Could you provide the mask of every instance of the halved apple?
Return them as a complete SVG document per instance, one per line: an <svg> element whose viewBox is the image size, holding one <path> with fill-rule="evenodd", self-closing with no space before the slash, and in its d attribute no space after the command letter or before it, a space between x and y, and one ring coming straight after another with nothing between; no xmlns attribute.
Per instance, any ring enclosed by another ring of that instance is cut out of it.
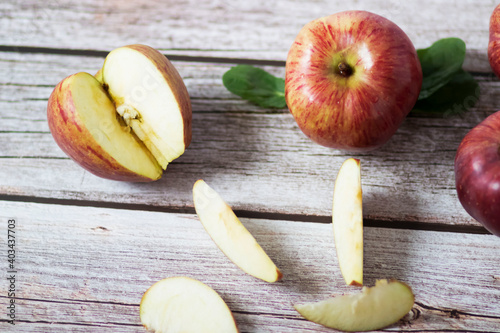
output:
<svg viewBox="0 0 500 333"><path fill-rule="evenodd" d="M414 296L410 287L404 283L394 280L389 281L385 280L378 280L375 286L370 288L363 287L362 292L357 294L340 296L327 299L319 302L313 303L298 304L294 305L295 309L305 318L321 325L343 331L364 331L377 330L390 325L396 322L406 315L411 309L414 303Z"/></svg>
<svg viewBox="0 0 500 333"><path fill-rule="evenodd" d="M129 45L112 51L107 56L103 67L95 76L85 73L78 73L65 78L56 86L49 99L47 110L49 127L55 140L65 153L87 170L101 177L117 180L132 181L152 181L160 178L168 163L182 154L191 141L191 107L188 93L181 77L168 59L155 49L144 45Z"/></svg>
<svg viewBox="0 0 500 333"><path fill-rule="evenodd" d="M230 260L248 274L268 282L274 282L282 279L282 274L280 271L250 233L243 225L231 209L215 191L202 180L198 180L194 185L193 192L194 206L201 222L208 233L219 248Z"/></svg>
<svg viewBox="0 0 500 333"><path fill-rule="evenodd" d="M362 202L361 175L360 160L350 158L343 163L336 178L333 197L332 221L336 251L341 272L347 285L357 285L361 286L363 283L363 225Z"/></svg>
<svg viewBox="0 0 500 333"><path fill-rule="evenodd" d="M187 333L191 332L237 333L238 331L233 315L222 298L213 289L199 281L188 277L172 277L157 282L146 291L141 300L140 307L140 316L142 324L149 330L159 333Z"/></svg>

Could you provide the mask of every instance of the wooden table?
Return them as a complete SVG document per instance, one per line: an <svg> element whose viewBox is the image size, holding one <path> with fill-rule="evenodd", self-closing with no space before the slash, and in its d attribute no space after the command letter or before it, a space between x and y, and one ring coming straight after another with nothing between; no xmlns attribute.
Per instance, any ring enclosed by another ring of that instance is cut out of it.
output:
<svg viewBox="0 0 500 333"><path fill-rule="evenodd" d="M172 276L191 276L209 285L221 295L233 312L241 332L325 332L332 331L305 320L291 307L294 302L320 300L332 295L359 292L359 288L345 286L338 268L330 222L334 180L342 161L351 156L361 159L364 197L365 239L365 284L370 286L379 278L397 278L411 285L417 298L412 313L387 330L406 331L500 332L500 239L486 232L460 205L455 190L453 164L456 149L466 132L500 107L500 81L492 75L487 59L488 23L495 1L379 1L251 1L243 0L221 1L122 1L4 0L0 5L0 230L2 249L0 332L144 332L139 320L139 302L146 289L160 279ZM475 76L481 87L478 104L465 113L445 118L410 115L389 143L377 151L355 155L315 145L301 133L288 110L260 109L231 94L222 86L221 75L236 63L256 64L282 77L288 49L301 27L312 19L347 9L366 9L391 19L407 32L417 48L427 47L441 37L462 37L468 48L465 68ZM108 51L134 42L154 46L171 59L185 81L193 104L193 141L184 155L171 164L161 181L144 184L116 182L98 178L79 167L58 148L49 131L46 119L46 102L54 86L66 76L81 71L96 73ZM191 187L198 178L203 178L226 200L285 275L281 283L267 284L242 272L221 253L204 230L194 211ZM15 220L15 327L7 322L8 290L11 282L7 257L7 234L10 220Z"/></svg>

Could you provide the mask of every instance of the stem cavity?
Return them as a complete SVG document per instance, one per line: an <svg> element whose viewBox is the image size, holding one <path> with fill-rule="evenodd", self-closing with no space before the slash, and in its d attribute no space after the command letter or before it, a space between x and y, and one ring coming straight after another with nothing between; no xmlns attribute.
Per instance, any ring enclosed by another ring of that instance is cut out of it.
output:
<svg viewBox="0 0 500 333"><path fill-rule="evenodd" d="M343 77L346 78L347 78L352 75L353 71L352 67L347 64L344 62L340 62L338 65L338 74Z"/></svg>

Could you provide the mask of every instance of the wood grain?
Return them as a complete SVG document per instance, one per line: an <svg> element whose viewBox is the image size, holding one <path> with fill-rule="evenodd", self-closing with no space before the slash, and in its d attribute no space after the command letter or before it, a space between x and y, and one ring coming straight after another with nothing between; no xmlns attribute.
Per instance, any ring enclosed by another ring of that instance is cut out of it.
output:
<svg viewBox="0 0 500 333"><path fill-rule="evenodd" d="M453 0L385 1L380 0L338 1L317 0L310 3L292 0L269 3L263 0L249 2L244 0L227 1L223 0L182 1L138 0L128 2L85 0L77 3L63 0L50 0L42 3L32 0L6 0L1 5L0 29L5 32L0 43L6 45L35 46L109 51L114 48L131 43L144 43L173 54L238 58L285 60L289 48L302 26L314 19L345 10L368 10L384 16L398 24L409 36L417 48L427 47L440 38L451 37L460 37L468 44L467 68L476 71L490 72L486 54L489 18L496 4L494 0L457 2Z"/></svg>
<svg viewBox="0 0 500 333"><path fill-rule="evenodd" d="M330 331L302 319L292 307L292 303L318 300L334 295L359 292L358 288L345 286L339 271L333 241L331 225L296 221L273 221L257 219L241 219L285 275L281 282L268 284L243 273L218 250L195 215L9 202L0 202L0 220L15 219L18 255L16 263L18 271L18 322L15 332L90 331L141 332L138 305L145 290L157 280L170 276L190 276L208 284L220 294L233 312L242 332L265 332ZM365 282L371 286L378 278L395 278L409 283L413 288L417 303L409 316L391 328L395 330L413 331L436 330L492 331L500 326L500 282L498 237L483 235L380 228L365 228ZM0 322L1 331L13 331L5 322ZM5 234L7 224L1 223L0 233ZM0 286L5 289L6 280L2 279ZM0 296L3 305L8 300Z"/></svg>
<svg viewBox="0 0 500 333"><path fill-rule="evenodd" d="M293 308L293 303L320 300L332 295L359 292L358 288L345 286L337 265L331 225L331 205L334 181L341 163L348 157L361 158L365 225L365 283L372 286L378 278L397 278L410 284L417 298L414 308L403 320L383 331L421 332L425 331L500 332L500 239L487 233L460 207L454 187L453 160L458 144L469 129L500 108L500 81L493 76L487 60L488 22L496 1L413 0L297 1L189 0L185 1L137 0L132 1L4 0L0 4L0 228L4 245L8 218L16 220L17 315L15 327L7 323L5 315L0 316L0 332L145 332L139 317L139 302L146 289L162 277L185 275L198 279L217 290L233 312L241 332L329 332L333 331L304 320ZM222 85L221 76L236 63L272 63L276 66L260 66L276 75L284 78L284 63L290 46L301 27L312 19L347 9L369 10L391 19L407 33L417 48L427 47L439 38L460 37L468 44L464 68L474 74L482 89L466 99L479 102L471 109L467 104L457 106L457 114L442 118L427 114L410 114L391 141L379 151L353 155L318 146L303 136L287 109L261 109L228 92ZM193 107L193 142L184 155L170 165L162 180L149 184L123 183L103 180L83 170L61 152L49 132L46 119L46 102L54 86L66 76L81 71L95 73L102 65L106 51L131 43L148 44L171 56L189 91ZM203 178L229 203L284 274L284 280L270 285L243 273L218 250L194 214L191 189L198 178ZM1 278L0 307L7 307L7 279ZM0 270L7 272L6 260L0 260Z"/></svg>
<svg viewBox="0 0 500 333"><path fill-rule="evenodd" d="M271 110L254 107L228 92L221 83L221 76L232 65L218 64L174 62L186 82L193 101L193 142L185 154L171 165L161 181L142 185L106 181L89 174L68 159L57 146L48 131L45 109L48 97L59 80L78 71L96 72L102 63L102 58L33 54L0 53L0 191L1 195L77 200L126 204L141 204L166 208L192 208L191 186L198 178L203 178L220 190L236 210L277 214L308 215L328 219L331 214L331 200L334 179L342 161L351 156L361 158L362 164L365 218L380 221L407 221L480 226L463 209L457 200L454 186L453 161L456 148L467 131L493 112L500 93L498 81L488 76L478 76L482 90L477 105L464 114L440 118L410 116L389 143L381 149L370 153L349 155L343 152L318 146L304 136L287 110ZM277 75L283 74L283 68L270 68Z"/></svg>

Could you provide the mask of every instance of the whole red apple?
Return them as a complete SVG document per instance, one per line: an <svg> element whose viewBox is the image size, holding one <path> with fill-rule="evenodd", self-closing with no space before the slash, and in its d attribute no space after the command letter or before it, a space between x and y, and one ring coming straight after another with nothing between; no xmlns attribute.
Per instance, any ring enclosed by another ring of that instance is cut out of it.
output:
<svg viewBox="0 0 500 333"><path fill-rule="evenodd" d="M422 82L422 72L419 60L414 46L408 37L396 24L378 15L364 11L345 11L315 20L305 25L299 33L288 54L286 65L285 93L287 104L301 130L314 141L324 146L353 151L364 151L378 148L390 139L414 105L419 95Z"/></svg>
<svg viewBox="0 0 500 333"><path fill-rule="evenodd" d="M490 19L489 32L488 57L490 65L493 71L497 77L500 77L500 5L498 5L493 11Z"/></svg>
<svg viewBox="0 0 500 333"><path fill-rule="evenodd" d="M462 205L469 214L484 225L487 230L500 237L500 111L491 115L470 131L464 138L458 148L455 159L455 178L458 197Z"/></svg>

